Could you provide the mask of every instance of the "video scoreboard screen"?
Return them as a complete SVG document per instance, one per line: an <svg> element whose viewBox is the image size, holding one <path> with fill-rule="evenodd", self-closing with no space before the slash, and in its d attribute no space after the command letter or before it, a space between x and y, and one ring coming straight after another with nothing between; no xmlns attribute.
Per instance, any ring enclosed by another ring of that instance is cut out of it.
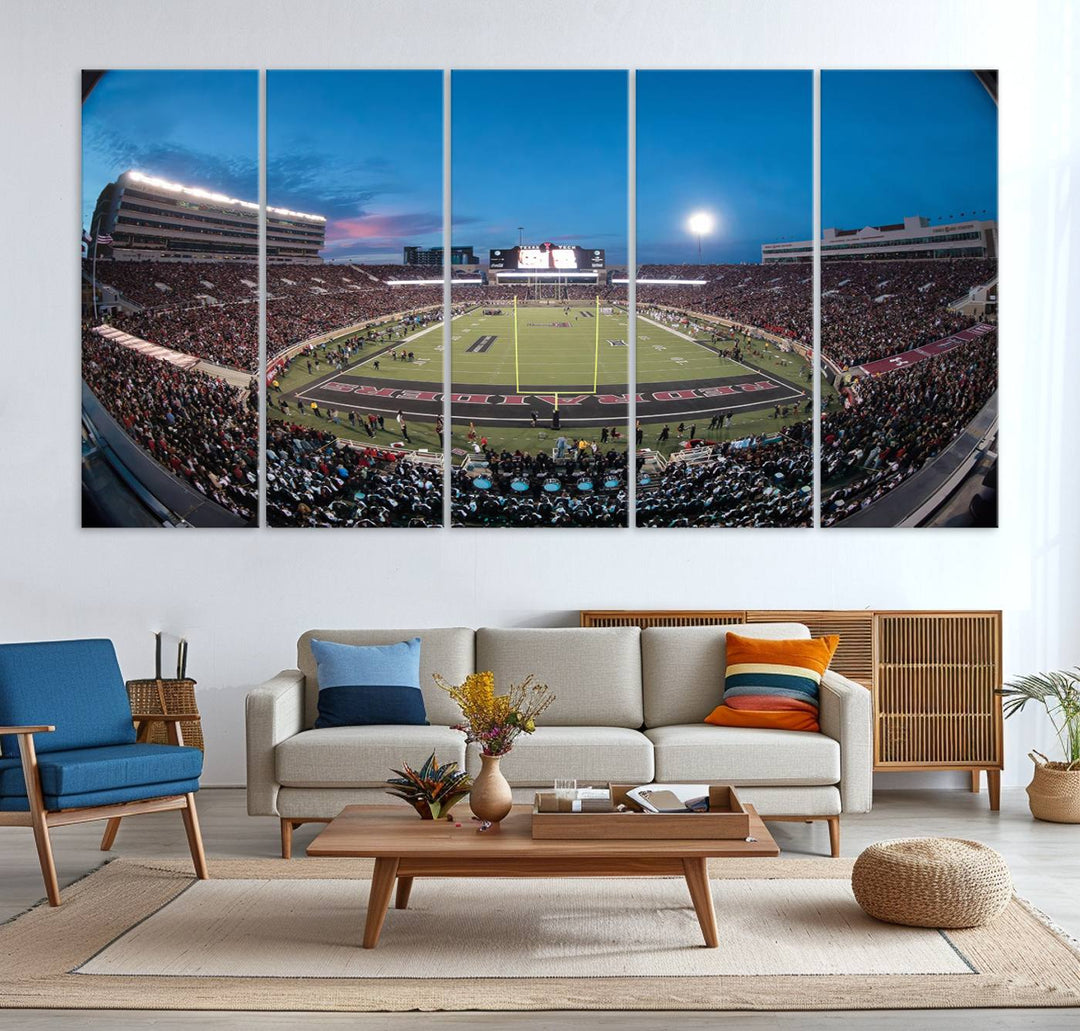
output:
<svg viewBox="0 0 1080 1031"><path fill-rule="evenodd" d="M568 271L602 269L606 263L604 249L591 249L575 246L544 243L537 245L523 245L510 248L490 250L489 263L490 270L564 270Z"/></svg>

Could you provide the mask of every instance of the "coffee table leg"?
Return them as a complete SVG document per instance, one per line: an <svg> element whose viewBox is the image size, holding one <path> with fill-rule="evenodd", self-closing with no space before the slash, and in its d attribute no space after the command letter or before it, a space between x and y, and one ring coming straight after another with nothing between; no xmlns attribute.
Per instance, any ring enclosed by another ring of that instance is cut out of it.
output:
<svg viewBox="0 0 1080 1031"><path fill-rule="evenodd" d="M697 915L706 946L710 948L718 948L718 935L715 914L707 870L707 860L703 858L688 858L683 860L684 873L689 893Z"/></svg>
<svg viewBox="0 0 1080 1031"><path fill-rule="evenodd" d="M370 949L376 946L385 918L394 886L399 862L398 858L376 858L369 897L363 941L363 948Z"/></svg>
<svg viewBox="0 0 1080 1031"><path fill-rule="evenodd" d="M397 878L397 884L395 900L395 908L402 910L407 908L413 883L413 877L406 877L402 876Z"/></svg>

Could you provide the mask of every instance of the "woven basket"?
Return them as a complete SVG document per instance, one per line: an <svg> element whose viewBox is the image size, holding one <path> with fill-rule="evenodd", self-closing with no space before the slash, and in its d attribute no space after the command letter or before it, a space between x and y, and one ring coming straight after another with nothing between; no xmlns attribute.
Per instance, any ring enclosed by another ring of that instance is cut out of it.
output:
<svg viewBox="0 0 1080 1031"><path fill-rule="evenodd" d="M864 850L853 865L852 887L859 905L871 916L888 923L933 928L962 928L979 926L990 922L1006 908L1013 894L1011 877L1003 856L978 842L947 838L910 838L880 842Z"/></svg>
<svg viewBox="0 0 1080 1031"><path fill-rule="evenodd" d="M1080 823L1080 767L1069 769L1067 763L1050 761L1041 753L1033 752L1028 754L1035 766L1033 779L1026 789L1032 814L1036 819L1060 823Z"/></svg>
<svg viewBox="0 0 1080 1031"><path fill-rule="evenodd" d="M195 714L199 712L196 701L194 679L149 679L127 681L126 686L133 715L136 720L141 716ZM184 721L179 724L184 744L204 750L204 740L200 721ZM148 741L155 743L168 743L167 724L155 722L150 725Z"/></svg>

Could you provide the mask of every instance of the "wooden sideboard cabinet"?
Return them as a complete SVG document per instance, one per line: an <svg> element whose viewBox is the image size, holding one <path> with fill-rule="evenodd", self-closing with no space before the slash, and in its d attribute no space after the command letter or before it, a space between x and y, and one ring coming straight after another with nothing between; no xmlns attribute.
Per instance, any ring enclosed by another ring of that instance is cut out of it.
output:
<svg viewBox="0 0 1080 1031"><path fill-rule="evenodd" d="M841 640L831 665L836 671L868 688L873 694L875 771L957 770L970 771L972 792L980 789L981 772L986 770L990 809L999 809L1001 772L1004 764L1002 702L998 691L1002 683L1002 616L1000 611L892 610L581 610L581 626L682 626L795 621L807 625L815 636L837 632Z"/></svg>

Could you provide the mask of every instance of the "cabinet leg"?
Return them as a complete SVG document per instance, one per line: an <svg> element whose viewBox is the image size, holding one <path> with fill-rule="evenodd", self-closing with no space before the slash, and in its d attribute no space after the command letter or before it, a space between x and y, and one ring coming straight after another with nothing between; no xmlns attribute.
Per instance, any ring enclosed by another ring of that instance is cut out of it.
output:
<svg viewBox="0 0 1080 1031"><path fill-rule="evenodd" d="M971 785L970 789L972 793L979 793L981 785L981 771L978 769L974 769L970 771L971 777Z"/></svg>
<svg viewBox="0 0 1080 1031"><path fill-rule="evenodd" d="M990 808L993 812L1000 810L1000 788L1001 770L987 770L987 780Z"/></svg>

